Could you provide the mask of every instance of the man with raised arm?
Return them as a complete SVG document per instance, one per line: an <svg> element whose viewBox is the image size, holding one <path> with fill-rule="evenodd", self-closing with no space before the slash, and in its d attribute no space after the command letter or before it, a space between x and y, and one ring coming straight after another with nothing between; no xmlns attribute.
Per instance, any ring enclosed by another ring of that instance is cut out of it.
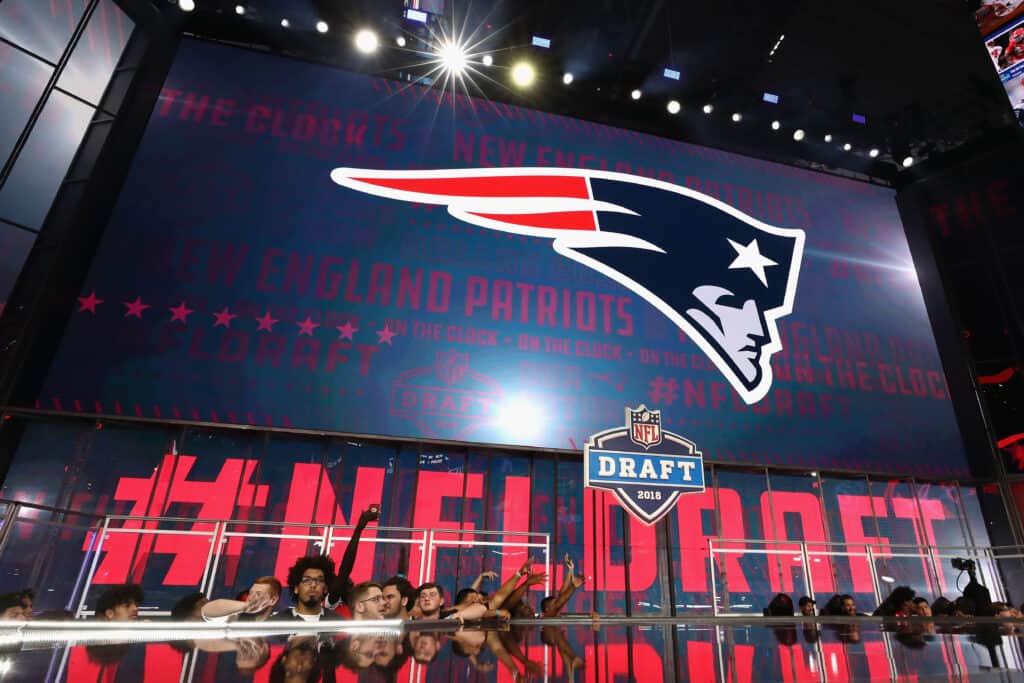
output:
<svg viewBox="0 0 1024 683"><path fill-rule="evenodd" d="M578 588L583 585L584 581L583 576L577 576L574 571L574 563L567 552L564 558L566 572L562 587L557 595L548 596L543 599L541 603L541 608L542 616L547 617L553 617L558 616Z"/></svg>
<svg viewBox="0 0 1024 683"><path fill-rule="evenodd" d="M201 612L203 619L208 622L221 623L235 621L263 621L273 615L275 607L280 598L282 589L280 581L272 576L264 576L256 579L250 588L245 601L225 599L219 599L211 601L202 606Z"/></svg>
<svg viewBox="0 0 1024 683"><path fill-rule="evenodd" d="M328 587L328 604L332 609L336 608L339 604L348 602L349 593L354 585L351 575L358 551L358 546L362 533L368 524L379 519L380 513L379 506L373 505L362 512L356 524L337 570L336 576Z"/></svg>

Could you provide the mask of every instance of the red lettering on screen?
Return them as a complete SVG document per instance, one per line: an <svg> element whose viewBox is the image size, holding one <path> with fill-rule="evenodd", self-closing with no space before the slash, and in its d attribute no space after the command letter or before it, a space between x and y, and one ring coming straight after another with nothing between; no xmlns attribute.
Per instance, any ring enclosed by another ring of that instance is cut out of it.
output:
<svg viewBox="0 0 1024 683"><path fill-rule="evenodd" d="M882 517L886 511L885 499L881 497L837 495L844 538L847 544L846 551L853 553L866 553L866 546L857 544L869 543L888 544L888 538L867 535L864 530L864 519L869 519L875 514L872 508L872 504ZM873 588L871 574L873 570L866 557L851 556L849 559L854 591L860 593L873 593Z"/></svg>
<svg viewBox="0 0 1024 683"><path fill-rule="evenodd" d="M815 593L825 593L834 591L830 557L816 556L811 553L823 553L828 551L828 546L811 543L825 543L826 537L820 502L815 494L805 492L765 491L761 498L763 529L776 529L778 540L802 540L807 542L808 560ZM803 572L803 562L800 545L780 544L774 547L781 553L782 585L778 585L775 571L770 573L771 587L772 592L785 592L802 591L805 587L794 582L793 571ZM794 519L799 522L800 537L789 539L786 522Z"/></svg>
<svg viewBox="0 0 1024 683"><path fill-rule="evenodd" d="M258 460L226 459L214 481L196 481L187 479L197 459L193 456L167 454L155 473L148 478L121 477L115 493L115 499L134 502L128 514L140 516L168 516L174 514L173 504L189 505L190 516L200 519L232 519L238 497L251 501L258 506L266 505L269 485L253 485L250 481L258 465ZM174 555L163 580L163 585L197 585L201 579L209 552L210 537L163 534L140 534L111 532L104 542L104 554L93 581L100 584L120 583L129 580L139 583L151 553ZM159 525L155 522L128 521L120 528L156 530ZM189 530L212 532L215 525L208 523L193 523ZM239 543L229 544L228 553L239 554L241 547ZM91 540L87 539L85 549Z"/></svg>

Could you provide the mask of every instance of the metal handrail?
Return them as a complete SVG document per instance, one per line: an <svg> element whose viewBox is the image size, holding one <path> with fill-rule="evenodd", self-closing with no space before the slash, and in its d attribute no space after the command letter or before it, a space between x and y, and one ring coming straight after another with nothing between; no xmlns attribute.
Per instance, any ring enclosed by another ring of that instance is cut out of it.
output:
<svg viewBox="0 0 1024 683"><path fill-rule="evenodd" d="M30 508L53 512L89 517L96 519L104 519L105 515L93 513L82 512L65 508L60 508L22 501L13 500L13 499L0 498L0 505L8 504L22 508Z"/></svg>

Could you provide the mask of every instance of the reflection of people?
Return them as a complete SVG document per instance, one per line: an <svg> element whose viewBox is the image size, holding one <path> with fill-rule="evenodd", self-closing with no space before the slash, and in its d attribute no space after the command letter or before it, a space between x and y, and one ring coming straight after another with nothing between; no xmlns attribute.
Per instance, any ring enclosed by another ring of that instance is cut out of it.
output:
<svg viewBox="0 0 1024 683"><path fill-rule="evenodd" d="M333 648L326 644L321 648L315 636L298 636L290 639L286 648L272 664L269 674L270 683L314 683L320 679L322 673L329 673L333 679L334 667L333 656L325 662L321 662L321 652L329 653L333 652Z"/></svg>

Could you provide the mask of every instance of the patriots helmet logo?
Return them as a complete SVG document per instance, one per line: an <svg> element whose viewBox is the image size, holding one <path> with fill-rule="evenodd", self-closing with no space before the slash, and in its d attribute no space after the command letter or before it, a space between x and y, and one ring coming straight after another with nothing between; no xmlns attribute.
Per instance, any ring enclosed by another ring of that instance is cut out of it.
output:
<svg viewBox="0 0 1024 683"><path fill-rule="evenodd" d="M332 181L353 190L397 200L446 206L453 217L480 227L553 240L552 247L559 254L601 273L645 300L693 339L748 405L765 397L772 384L771 356L781 349L777 320L792 311L805 239L804 230L767 225L716 199L674 184L629 174L585 169L529 168L444 169L404 171L338 168L331 172Z"/></svg>

